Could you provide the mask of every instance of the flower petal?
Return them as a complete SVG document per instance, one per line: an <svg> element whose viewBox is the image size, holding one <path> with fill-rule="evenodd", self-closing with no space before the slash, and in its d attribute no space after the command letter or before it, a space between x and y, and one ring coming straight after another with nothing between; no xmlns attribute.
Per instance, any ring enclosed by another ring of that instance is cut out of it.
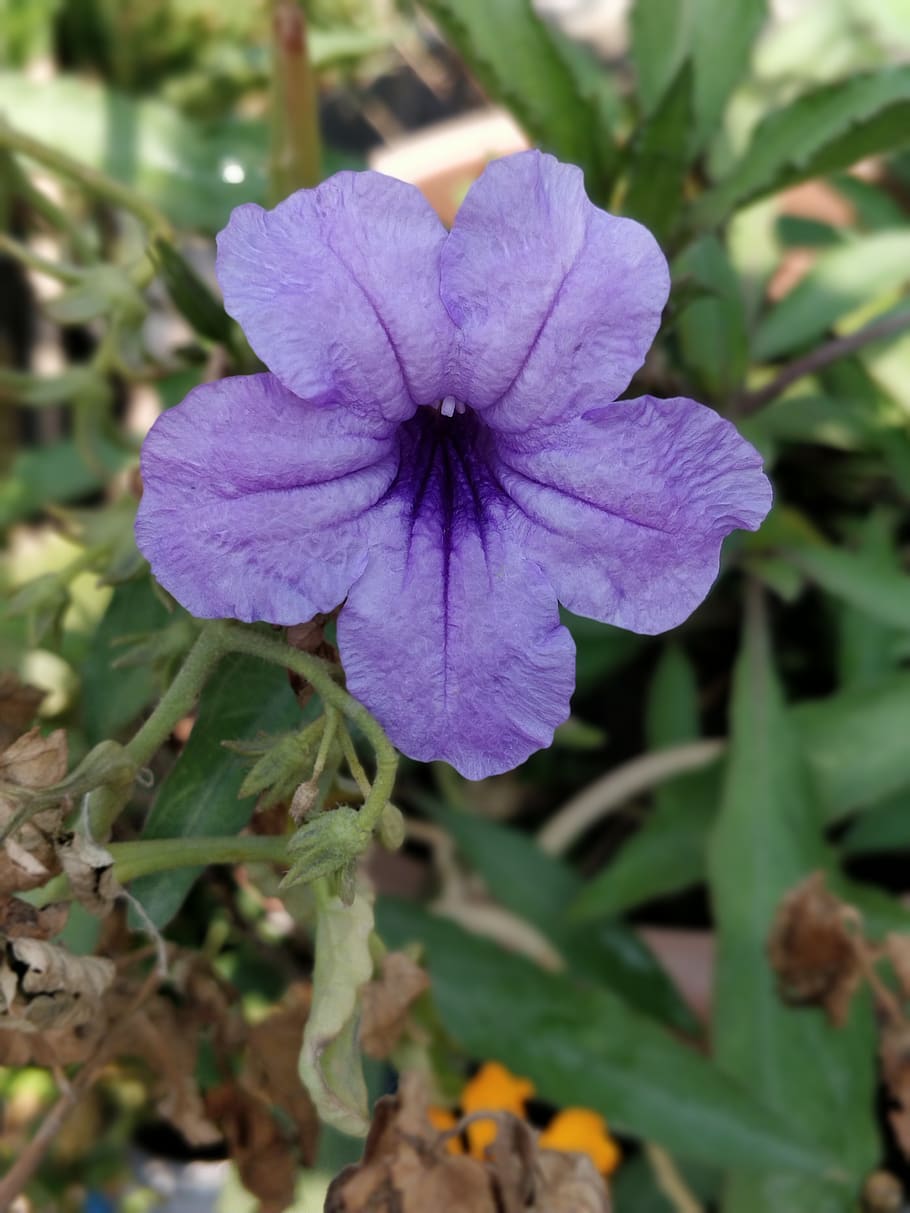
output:
<svg viewBox="0 0 910 1213"><path fill-rule="evenodd" d="M374 172L341 172L314 189L298 191L269 212L251 203L237 208L218 238L217 272L228 312L240 323L255 352L288 388L314 403L343 402L360 413L395 420L412 415L415 404L428 403L443 395L441 381L454 331L439 298L438 254L446 237L445 229L415 187Z"/></svg>
<svg viewBox="0 0 910 1213"><path fill-rule="evenodd" d="M189 610L199 617L229 617L291 625L337 606L366 565L369 512L395 478L398 459L395 435L376 435L375 428L342 408L319 408L296 397L269 374L226 379L195 388L181 405L161 415L146 438L142 455L143 495L136 523L137 540L159 582Z"/></svg>
<svg viewBox="0 0 910 1213"><path fill-rule="evenodd" d="M771 486L761 470L761 455L739 435L734 426L706 407L684 398L661 400L646 396L591 410L580 419L533 436L497 436L495 477L515 505L510 524L516 543L543 568L565 606L575 612L640 633L654 634L677 626L700 604L718 574L721 540L735 528L756 530L771 507Z"/></svg>
<svg viewBox="0 0 910 1213"><path fill-rule="evenodd" d="M482 481L483 468L472 460L469 444L433 440L431 428L438 421L415 418L427 431L411 451L403 439L401 480L383 507L386 515L374 529L375 543L367 569L353 587L338 622L338 638L349 689L374 713L402 752L420 760L446 759L468 778L477 779L512 768L552 740L554 728L567 717L574 683L573 642L559 622L555 593L541 572L501 535L496 497Z"/></svg>
<svg viewBox="0 0 910 1213"><path fill-rule="evenodd" d="M595 207L585 195L581 171L538 152L525 152L491 163L468 193L444 248L440 262L443 300L461 334L457 370L450 380L449 393L482 411L490 426L518 432L542 422L577 417L591 399L613 400L627 385L654 339L670 285L666 261L651 233L633 220L614 217Z"/></svg>

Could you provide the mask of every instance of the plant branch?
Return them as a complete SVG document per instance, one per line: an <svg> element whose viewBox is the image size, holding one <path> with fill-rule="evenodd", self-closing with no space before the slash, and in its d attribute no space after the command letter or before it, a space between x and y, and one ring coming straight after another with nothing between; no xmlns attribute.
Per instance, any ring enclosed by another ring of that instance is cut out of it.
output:
<svg viewBox="0 0 910 1213"><path fill-rule="evenodd" d="M78 268L46 259L27 245L4 233L0 233L0 251L33 270L68 285L78 284L82 276Z"/></svg>
<svg viewBox="0 0 910 1213"><path fill-rule="evenodd" d="M831 340L785 366L769 384L752 392L743 394L737 402L735 412L740 417L754 413L781 395L790 385L867 346L910 329L910 310L902 310L882 317L851 334Z"/></svg>
<svg viewBox="0 0 910 1213"><path fill-rule="evenodd" d="M706 739L663 749L637 757L596 780L558 810L537 835L537 843L544 852L553 855L564 854L587 829L628 802L633 797L675 776L703 768L715 760L725 750L726 742L721 739Z"/></svg>

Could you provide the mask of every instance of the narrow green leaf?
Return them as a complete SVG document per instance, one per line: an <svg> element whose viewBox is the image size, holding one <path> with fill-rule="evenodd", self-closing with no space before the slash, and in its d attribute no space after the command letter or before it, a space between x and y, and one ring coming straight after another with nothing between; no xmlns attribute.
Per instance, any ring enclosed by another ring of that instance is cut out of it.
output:
<svg viewBox="0 0 910 1213"><path fill-rule="evenodd" d="M767 0L695 0L695 11L692 48L695 71L695 146L700 149L716 132L730 95L747 74L753 44L767 17Z"/></svg>
<svg viewBox="0 0 910 1213"><path fill-rule="evenodd" d="M598 113L583 99L587 81L579 81L574 70L575 60L556 45L558 36L537 16L529 0L424 0L424 6L477 76L490 95L510 108L535 143L557 154L562 159L582 166L590 179L589 184L600 181L606 160L612 160L612 143L607 132L601 129Z"/></svg>
<svg viewBox="0 0 910 1213"><path fill-rule="evenodd" d="M910 67L900 66L861 75L805 93L790 104L768 115L757 127L745 152L724 179L701 199L695 210L696 219L708 224L718 223L737 206L810 178L845 169L864 157L888 151L910 142ZM731 16L737 12L737 4L727 4ZM725 0L715 0L715 7L722 7Z"/></svg>
<svg viewBox="0 0 910 1213"><path fill-rule="evenodd" d="M692 121L692 72L684 65L651 118L647 119L632 142L628 182L623 204L624 213L642 222L660 239L665 239L672 230L684 200L683 187L690 160Z"/></svg>
<svg viewBox="0 0 910 1213"><path fill-rule="evenodd" d="M835 821L854 810L874 805L910 787L910 759L907 742L910 731L910 672L893 675L874 685L852 688L818 700L798 705L791 709L791 716L806 752L809 765L827 822Z"/></svg>
<svg viewBox="0 0 910 1213"><path fill-rule="evenodd" d="M578 975L602 983L640 1009L686 1031L694 1028L692 1017L654 956L627 925L608 921L595 928L569 923L566 910L584 886L581 878L569 865L543 853L529 835L480 817L427 801L422 806L436 818L454 838L460 850L502 904L537 927L553 943Z"/></svg>
<svg viewBox="0 0 910 1213"><path fill-rule="evenodd" d="M764 318L756 331L753 343L753 356L760 361L776 359L792 352L823 336L832 325L862 305L870 303L903 285L908 276L907 267L910 256L910 234L905 230L892 230L857 238L820 256L811 270Z"/></svg>
<svg viewBox="0 0 910 1213"><path fill-rule="evenodd" d="M204 691L192 733L175 766L161 785L143 835L146 839L221 835L239 832L248 822L254 807L253 798L237 799L246 768L240 759L222 747L221 741L283 730L301 724L301 714L283 670L246 656L231 656L225 659ZM200 869L182 869L140 878L130 888L158 927L165 925L180 908Z"/></svg>
<svg viewBox="0 0 910 1213"><path fill-rule="evenodd" d="M871 618L905 633L910 632L910 576L887 566L866 553L853 552L831 546L808 545L783 552L786 558L827 592L848 603Z"/></svg>
<svg viewBox="0 0 910 1213"><path fill-rule="evenodd" d="M476 1059L497 1059L515 1073L530 1077L540 1097L559 1105L580 1105L601 1112L614 1128L661 1144L684 1157L762 1170L801 1169L815 1175L836 1168L839 1160L807 1140L805 1133L786 1127L752 1095L654 1022L605 990L541 971L533 963L405 902L382 899L376 910L381 937L394 948L419 940L425 945L434 998L451 1036Z"/></svg>
<svg viewBox="0 0 910 1213"><path fill-rule="evenodd" d="M744 643L735 674L730 749L721 813L709 850L709 875L719 939L715 987L714 1043L719 1065L778 1114L780 1126L800 1129L840 1157L844 1174L839 1185L829 1177L784 1181L783 1207L849 1210L855 1201L854 1188L880 1154L874 1115L875 1037L870 1004L865 998L854 1003L849 1023L836 1031L819 1010L789 1009L779 998L766 953L768 935L781 897L812 871L826 866L829 858L821 834L821 818L774 671L764 620L756 608L749 613ZM771 1171L756 1180L734 1178L724 1207L732 1213L779 1213L781 1180Z"/></svg>
<svg viewBox="0 0 910 1213"><path fill-rule="evenodd" d="M857 817L840 840L839 846L844 855L851 856L878 852L890 853L910 850L910 794L905 792L887 800Z"/></svg>
<svg viewBox="0 0 910 1213"><path fill-rule="evenodd" d="M848 603L841 606L838 613L838 667L841 686L872 685L895 670L897 662L898 645L903 633L888 624L871 618L868 612ZM872 563L882 572L890 576L900 575L900 560L894 539L895 518L891 511L877 508L859 526L859 553L863 559ZM910 632L909 623L903 634L905 640Z"/></svg>
<svg viewBox="0 0 910 1213"><path fill-rule="evenodd" d="M648 116L656 109L667 89L680 70L690 48L694 13L694 0L636 0L630 15L631 37L631 52L636 74L638 96L643 113Z"/></svg>
<svg viewBox="0 0 910 1213"><path fill-rule="evenodd" d="M720 241L715 236L707 236L693 244L678 258L674 267L674 277L686 276L708 293L690 303L681 313L678 323L680 346L685 363L705 392L713 399L723 400L742 386L748 359L748 338L745 308L738 278Z"/></svg>

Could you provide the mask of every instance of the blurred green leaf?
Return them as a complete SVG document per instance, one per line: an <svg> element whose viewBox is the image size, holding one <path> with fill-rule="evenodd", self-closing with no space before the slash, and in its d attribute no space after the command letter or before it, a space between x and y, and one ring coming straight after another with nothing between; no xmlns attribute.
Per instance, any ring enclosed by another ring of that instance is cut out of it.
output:
<svg viewBox="0 0 910 1213"><path fill-rule="evenodd" d="M871 618L902 632L910 632L910 576L876 558L868 552L855 552L827 545L807 545L783 551L783 555L803 573L827 592L841 599Z"/></svg>
<svg viewBox="0 0 910 1213"><path fill-rule="evenodd" d="M139 190L181 227L215 231L225 224L232 208L241 202L264 200L265 126L228 120L206 127L193 123L159 100L136 100L88 80L65 76L39 82L19 73L0 73L0 110L14 115L17 127L59 149L76 154L88 164Z"/></svg>
<svg viewBox="0 0 910 1213"><path fill-rule="evenodd" d="M821 699L797 705L790 711L802 741L827 822L834 821L852 811L874 805L910 786L910 752L906 743L910 730L910 673L899 673L870 686L854 687Z"/></svg>
<svg viewBox="0 0 910 1213"><path fill-rule="evenodd" d="M694 143L698 149L712 138L718 128L730 95L746 75L754 42L767 17L767 0L695 0L692 50L695 72L695 120Z"/></svg>
<svg viewBox="0 0 910 1213"><path fill-rule="evenodd" d="M720 241L715 236L706 236L688 247L675 263L674 276L686 276L709 293L694 301L680 313L678 324L680 346L685 363L711 398L722 401L740 387L744 379L748 358L748 341L745 308L738 278Z"/></svg>
<svg viewBox="0 0 910 1213"><path fill-rule="evenodd" d="M565 911L584 886L581 877L566 863L544 854L528 835L469 813L426 801L424 806L455 840L459 849L499 902L535 926L553 943L578 975L604 984L638 1008L681 1029L692 1030L693 1019L660 965L631 929L620 923L607 923L597 928L575 926L568 921Z"/></svg>
<svg viewBox="0 0 910 1213"><path fill-rule="evenodd" d="M900 66L863 74L808 92L765 118L754 131L750 143L730 172L696 204L695 218L711 225L723 219L733 208L796 183L847 168L865 157L894 149L910 141L910 67ZM733 20L739 6L715 0L715 8L725 7ZM717 57L723 62L727 55L720 45Z"/></svg>
<svg viewBox="0 0 910 1213"><path fill-rule="evenodd" d="M424 0L424 6L459 52L492 97L509 107L535 143L584 169L594 193L612 163L615 149L609 131L602 128L602 114L585 99L590 83L586 73L579 79L576 56L566 53L563 37L537 16L529 0Z"/></svg>
<svg viewBox="0 0 910 1213"><path fill-rule="evenodd" d="M838 843L843 854L850 856L878 852L898 852L910 850L910 790L875 806L855 819Z"/></svg>
<svg viewBox="0 0 910 1213"><path fill-rule="evenodd" d="M117 586L105 613L93 635L89 651L82 669L82 719L89 745L93 745L108 737L115 736L127 725L135 720L155 694L155 681L149 666L138 666L126 670L113 668L120 651L115 644L125 634L164 627L171 615L153 590L150 579L146 577Z"/></svg>
<svg viewBox="0 0 910 1213"><path fill-rule="evenodd" d="M874 684L895 670L900 638L910 638L910 621L904 632L870 617L868 612L846 602L838 611L838 668L842 687ZM877 509L859 524L859 554L889 576L901 573L900 558L894 539L895 514L887 509Z"/></svg>
<svg viewBox="0 0 910 1213"><path fill-rule="evenodd" d="M684 182L689 164L692 126L692 72L684 65L651 117L647 119L633 138L629 155L629 172L623 204L624 213L644 223L659 240L665 241L672 230L684 200Z"/></svg>
<svg viewBox="0 0 910 1213"><path fill-rule="evenodd" d="M41 511L47 504L73 501L97 489L103 481L102 470L88 467L75 441L65 440L44 446L25 449L18 453L0 483L0 528ZM106 444L101 451L104 466L111 474L126 464L133 458L128 453Z"/></svg>
<svg viewBox="0 0 910 1213"><path fill-rule="evenodd" d="M643 113L648 116L655 110L672 82L677 76L689 52L693 19L693 0L637 0L630 13L631 40L631 52L636 74L638 96Z"/></svg>
<svg viewBox="0 0 910 1213"><path fill-rule="evenodd" d="M868 304L903 285L907 277L907 265L910 258L910 231L892 230L857 238L820 256L810 271L761 321L753 340L753 357L760 361L773 360L797 350L824 335L833 324L864 304Z"/></svg>
<svg viewBox="0 0 910 1213"><path fill-rule="evenodd" d="M163 280L175 305L197 334L226 345L230 342L232 331L231 322L221 303L210 288L187 261L169 241L159 236L154 241L154 254L159 266Z"/></svg>
<svg viewBox="0 0 910 1213"><path fill-rule="evenodd" d="M837 1030L827 1023L821 1009L792 1009L781 1001L766 953L768 936L780 899L810 872L826 866L829 858L820 833L821 818L775 674L764 620L756 609L750 613L734 680L730 751L721 813L709 850L709 878L719 938L714 1000L714 1044L719 1065L777 1114L781 1128L797 1127L840 1158L839 1183L829 1176L787 1177L767 1171L758 1176L733 1174L724 1207L730 1213L779 1213L781 1207L853 1210L857 1186L879 1156L880 1146L873 1112L876 1081L875 1036L871 1004L866 997L854 1000L848 1024Z"/></svg>
<svg viewBox="0 0 910 1213"><path fill-rule="evenodd" d="M224 659L201 697L194 728L178 760L161 785L142 837L147 839L221 835L239 832L248 822L255 806L252 798L238 799L238 793L246 771L243 762L223 748L221 741L288 729L301 723L301 712L291 691L285 671L249 657L232 655ZM180 869L139 878L130 887L156 925L162 928L178 910L201 870Z"/></svg>
<svg viewBox="0 0 910 1213"><path fill-rule="evenodd" d="M578 693L582 695L594 691L605 678L635 658L647 642L647 638L593 620L573 615L560 607L561 622L569 629L576 644L576 685Z"/></svg>
<svg viewBox="0 0 910 1213"><path fill-rule="evenodd" d="M544 972L530 962L425 911L412 903L381 899L376 910L381 936L393 948L415 940L425 944L434 998L449 1032L474 1058L499 1060L513 1072L531 1078L540 1097L556 1104L589 1107L603 1114L614 1129L658 1142L681 1156L762 1170L800 1169L815 1174L837 1167L838 1160L806 1139L804 1131L786 1126L749 1093L654 1022L602 988L581 985L569 977Z"/></svg>

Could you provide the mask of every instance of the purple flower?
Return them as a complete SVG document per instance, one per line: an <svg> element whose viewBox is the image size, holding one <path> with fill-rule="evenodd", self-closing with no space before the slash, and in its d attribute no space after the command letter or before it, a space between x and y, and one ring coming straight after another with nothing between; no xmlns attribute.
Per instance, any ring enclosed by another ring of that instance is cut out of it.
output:
<svg viewBox="0 0 910 1213"><path fill-rule="evenodd" d="M337 636L350 690L374 713L399 749L418 760L445 759L471 779L510 769L548 742L567 714L574 683L573 640L558 620L557 599L575 612L646 634L673 628L701 602L717 574L721 541L734 528L757 529L772 497L757 452L712 410L685 398L617 400L654 339L670 284L665 258L647 229L591 205L578 169L533 151L493 162L471 189L449 233L414 187L375 173L340 173L313 190L298 192L271 211L241 205L220 237L217 268L227 307L271 372L202 385L158 420L145 442L137 539L159 581L195 615L293 624L343 603Z"/></svg>

